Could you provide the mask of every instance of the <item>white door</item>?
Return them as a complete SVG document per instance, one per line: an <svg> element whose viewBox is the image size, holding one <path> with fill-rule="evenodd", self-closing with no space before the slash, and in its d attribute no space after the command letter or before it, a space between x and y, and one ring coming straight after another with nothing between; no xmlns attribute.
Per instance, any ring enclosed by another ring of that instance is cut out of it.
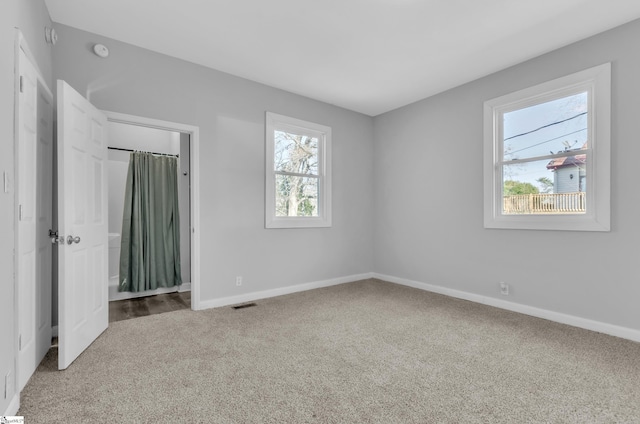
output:
<svg viewBox="0 0 640 424"><path fill-rule="evenodd" d="M36 70L21 48L18 56L19 75L18 102L18 145L17 149L18 161L17 178L18 188L17 192L18 202L17 221L17 252L16 256L18 309L18 338L19 360L18 378L19 390L23 388L39 363L36 351L36 302L37 291L36 276L36 224L37 220L36 201L37 167L35 166L37 155L37 93L38 79Z"/></svg>
<svg viewBox="0 0 640 424"><path fill-rule="evenodd" d="M58 130L58 232L63 241L58 247L59 333L59 369L65 369L108 327L108 235L106 163L107 157L106 117L64 81L59 80L57 84Z"/></svg>

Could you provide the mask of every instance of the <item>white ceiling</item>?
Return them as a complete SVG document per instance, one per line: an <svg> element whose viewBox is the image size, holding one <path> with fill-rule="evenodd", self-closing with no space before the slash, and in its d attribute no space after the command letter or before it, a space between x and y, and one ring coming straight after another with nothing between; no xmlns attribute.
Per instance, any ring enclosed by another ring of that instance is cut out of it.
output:
<svg viewBox="0 0 640 424"><path fill-rule="evenodd" d="M438 93L635 19L640 18L640 1L636 0L45 0L53 21L105 36L369 115L374 116Z"/></svg>

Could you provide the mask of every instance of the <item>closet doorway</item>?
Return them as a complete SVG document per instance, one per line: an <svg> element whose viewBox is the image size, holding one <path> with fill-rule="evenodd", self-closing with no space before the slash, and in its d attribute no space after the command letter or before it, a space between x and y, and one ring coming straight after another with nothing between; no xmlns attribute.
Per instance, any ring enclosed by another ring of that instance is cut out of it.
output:
<svg viewBox="0 0 640 424"><path fill-rule="evenodd" d="M109 233L109 301L114 301L169 293L191 291L191 309L195 310L199 309L199 280L198 276L199 250L199 238L196 230L199 226L198 206L199 202L197 156L199 148L197 127L105 111L108 121L108 139ZM177 157L178 165L178 189L180 224L180 262L182 285L139 292L118 291L122 224L126 182L131 151L147 152Z"/></svg>

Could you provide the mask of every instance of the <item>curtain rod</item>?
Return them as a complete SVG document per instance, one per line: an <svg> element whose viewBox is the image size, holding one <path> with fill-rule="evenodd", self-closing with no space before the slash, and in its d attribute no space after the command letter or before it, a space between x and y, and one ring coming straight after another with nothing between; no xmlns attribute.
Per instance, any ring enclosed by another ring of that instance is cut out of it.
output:
<svg viewBox="0 0 640 424"><path fill-rule="evenodd" d="M108 149L112 150L125 151L130 152L134 152L139 151L137 152L142 152L137 150L123 148L113 147L108 147ZM159 155L170 156L179 157L179 154L169 154L165 153L149 152L144 152L145 153L150 153L155 155Z"/></svg>

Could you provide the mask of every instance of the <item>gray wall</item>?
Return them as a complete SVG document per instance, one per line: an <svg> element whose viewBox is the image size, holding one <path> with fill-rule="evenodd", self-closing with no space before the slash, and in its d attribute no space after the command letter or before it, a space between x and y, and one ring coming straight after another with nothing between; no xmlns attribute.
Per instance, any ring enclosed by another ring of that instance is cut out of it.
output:
<svg viewBox="0 0 640 424"><path fill-rule="evenodd" d="M373 144L372 118L136 47L62 25L56 25L59 35L53 66L55 78L64 79L100 109L199 126L200 134L201 256L201 299L207 300L369 272L373 269L372 232L373 189L372 184ZM333 227L324 229L264 230L264 128L265 110L331 126L333 135ZM91 52L92 45L98 42L106 44L112 53L108 59L101 59ZM236 287L235 278L243 275L243 286Z"/></svg>
<svg viewBox="0 0 640 424"><path fill-rule="evenodd" d="M0 188L0 233L3 237L3 241L0 245L0 310L2 314L0 321L0 389L0 416L6 411L16 391L11 391L5 399L4 395L5 376L10 372L15 378L15 319L13 274L14 270L13 253L15 242L14 222L15 194L13 182L14 170L14 68L15 27L21 29L44 77L51 88L51 48L44 42L44 26L52 26L47 11L42 0L3 0L0 15L0 167L0 186L3 187L3 173L7 172L11 177L12 183L8 194Z"/></svg>
<svg viewBox="0 0 640 424"><path fill-rule="evenodd" d="M532 60L397 110L379 116L374 119L375 272L490 297L499 297L498 282L503 281L511 284L512 296L504 300L640 330L640 273L637 268L639 251L640 228L637 178L631 173L640 154L638 121L640 84L640 50L636 47L640 36L639 20ZM483 101L608 61L612 61L612 124L611 233L483 229Z"/></svg>

